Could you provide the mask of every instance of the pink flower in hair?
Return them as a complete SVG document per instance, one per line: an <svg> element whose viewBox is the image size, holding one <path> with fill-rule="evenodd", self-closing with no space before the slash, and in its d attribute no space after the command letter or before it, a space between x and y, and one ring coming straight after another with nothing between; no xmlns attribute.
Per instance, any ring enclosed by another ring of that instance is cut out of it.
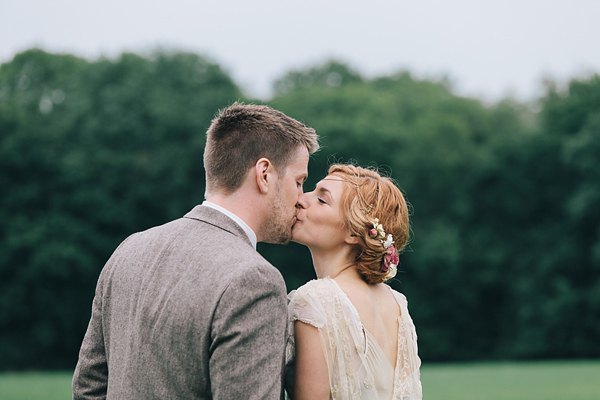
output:
<svg viewBox="0 0 600 400"><path fill-rule="evenodd" d="M391 267L393 267L397 266L399 262L399 258L396 250L394 246L393 245L389 247L388 247L384 256L384 267L388 269Z"/></svg>

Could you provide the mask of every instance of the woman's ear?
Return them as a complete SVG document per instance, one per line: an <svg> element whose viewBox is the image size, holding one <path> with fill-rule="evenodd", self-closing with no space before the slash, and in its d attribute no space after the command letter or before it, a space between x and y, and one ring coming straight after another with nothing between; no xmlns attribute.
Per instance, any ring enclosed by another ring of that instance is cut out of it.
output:
<svg viewBox="0 0 600 400"><path fill-rule="evenodd" d="M274 177L273 176L274 169L272 163L266 158L260 158L255 165L255 172L257 187L259 191L263 194L268 193L270 183L272 185Z"/></svg>
<svg viewBox="0 0 600 400"><path fill-rule="evenodd" d="M350 244L358 244L359 240L358 236L354 234L348 234L345 239L345 243Z"/></svg>

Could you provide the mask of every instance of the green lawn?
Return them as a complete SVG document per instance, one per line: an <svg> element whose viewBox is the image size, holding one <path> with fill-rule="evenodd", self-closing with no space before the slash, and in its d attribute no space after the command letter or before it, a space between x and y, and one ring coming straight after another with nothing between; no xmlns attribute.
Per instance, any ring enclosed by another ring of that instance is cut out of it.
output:
<svg viewBox="0 0 600 400"><path fill-rule="evenodd" d="M600 360L594 361L530 362L510 363L424 364L421 371L424 394L424 400L596 400L600 398ZM0 373L0 400L62 400L71 398L70 384L72 372L27 372L25 373Z"/></svg>
<svg viewBox="0 0 600 400"><path fill-rule="evenodd" d="M421 374L424 396L424 400L600 400L600 360L589 361L531 362L509 363L487 363L422 365Z"/></svg>
<svg viewBox="0 0 600 400"><path fill-rule="evenodd" d="M71 398L71 384L72 372L25 372L21 373L0 373L0 400L66 400Z"/></svg>

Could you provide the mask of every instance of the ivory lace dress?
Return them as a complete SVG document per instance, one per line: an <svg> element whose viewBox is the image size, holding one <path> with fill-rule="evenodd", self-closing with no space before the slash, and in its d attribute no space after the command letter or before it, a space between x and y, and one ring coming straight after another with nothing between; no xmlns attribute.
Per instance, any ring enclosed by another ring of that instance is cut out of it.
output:
<svg viewBox="0 0 600 400"><path fill-rule="evenodd" d="M421 363L417 353L417 336L413 322L408 312L406 297L390 288L400 308L400 315L398 319L398 350L395 370L373 336L363 327L357 310L335 281L329 278L324 278L311 281L289 294L289 336L286 351L286 362L294 357L294 338L293 323L297 320L307 323L318 328L327 364L331 391L330 398L334 400L374 399L385 400L395 399L402 400L422 400L422 395L419 367Z"/></svg>

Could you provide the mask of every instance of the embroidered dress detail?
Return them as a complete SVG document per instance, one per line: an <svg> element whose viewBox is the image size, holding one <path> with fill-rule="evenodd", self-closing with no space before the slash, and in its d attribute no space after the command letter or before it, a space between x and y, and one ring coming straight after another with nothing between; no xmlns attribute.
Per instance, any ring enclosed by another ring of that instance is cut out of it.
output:
<svg viewBox="0 0 600 400"><path fill-rule="evenodd" d="M327 364L332 400L378 399L383 400L422 400L422 393L419 370L421 362L418 356L416 330L408 312L406 298L390 288L400 308L400 315L398 319L398 349L395 369L377 342L363 327L357 310L335 281L329 278L325 278L311 281L288 295L289 302L289 329L290 335L286 349L286 360L293 358L294 346L293 326L296 319L318 328Z"/></svg>

